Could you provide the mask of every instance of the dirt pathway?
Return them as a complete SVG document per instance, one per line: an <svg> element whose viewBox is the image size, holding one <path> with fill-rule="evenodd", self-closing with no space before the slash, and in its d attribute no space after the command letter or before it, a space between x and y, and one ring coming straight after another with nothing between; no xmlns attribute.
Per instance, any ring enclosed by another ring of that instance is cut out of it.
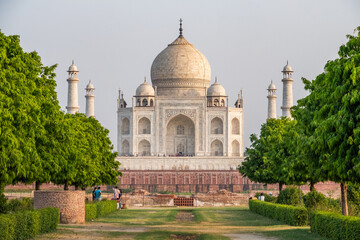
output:
<svg viewBox="0 0 360 240"><path fill-rule="evenodd" d="M234 240L277 240L277 238L270 237L266 237L262 235L249 233L245 233L243 234L224 234L224 236L228 237Z"/></svg>

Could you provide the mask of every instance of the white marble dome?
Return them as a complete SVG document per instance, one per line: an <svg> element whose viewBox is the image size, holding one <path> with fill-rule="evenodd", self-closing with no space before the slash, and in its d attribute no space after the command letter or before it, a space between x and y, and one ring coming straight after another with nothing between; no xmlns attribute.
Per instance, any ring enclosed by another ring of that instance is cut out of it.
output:
<svg viewBox="0 0 360 240"><path fill-rule="evenodd" d="M94 89L94 86L90 80L88 84L87 83L86 89Z"/></svg>
<svg viewBox="0 0 360 240"><path fill-rule="evenodd" d="M272 80L271 83L268 88L268 90L276 90L276 87L274 83L273 82Z"/></svg>
<svg viewBox="0 0 360 240"><path fill-rule="evenodd" d="M78 72L78 68L77 67L74 63L74 61L72 61L72 65L70 66L69 67L68 72Z"/></svg>
<svg viewBox="0 0 360 240"><path fill-rule="evenodd" d="M136 90L136 96L154 96L155 92L154 94L154 89L150 84L146 82L146 79Z"/></svg>
<svg viewBox="0 0 360 240"><path fill-rule="evenodd" d="M211 70L209 62L204 55L191 44L181 35L177 39L161 52L157 56L153 62L151 68L151 79L154 86L171 88L184 87L208 87L211 79Z"/></svg>
<svg viewBox="0 0 360 240"><path fill-rule="evenodd" d="M207 96L226 96L226 94L225 90L223 86L217 82L217 78L214 83L208 88L207 92Z"/></svg>
<svg viewBox="0 0 360 240"><path fill-rule="evenodd" d="M284 72L293 72L292 68L288 63L287 61L287 64L284 66L283 71Z"/></svg>

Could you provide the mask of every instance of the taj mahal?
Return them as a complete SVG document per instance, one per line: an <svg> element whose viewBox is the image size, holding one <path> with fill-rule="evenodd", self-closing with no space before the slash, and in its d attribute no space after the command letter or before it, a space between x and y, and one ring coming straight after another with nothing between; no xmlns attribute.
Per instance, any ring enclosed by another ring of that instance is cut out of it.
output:
<svg viewBox="0 0 360 240"><path fill-rule="evenodd" d="M204 55L183 37L182 21L180 20L179 36L156 56L151 66L151 82L145 79L138 87L132 97L131 107L124 99L124 93L119 90L117 102L117 150L119 154L117 159L121 164L120 169L123 175L120 180L120 188L142 188L150 191L157 190L204 192L211 190L226 189L232 191L241 191L249 180L241 176L237 169L244 159L244 116L244 102L241 88L235 102L230 103L225 89L216 78L212 81L210 64ZM283 104L281 108L283 116L290 117L290 109L293 104L292 87L292 69L287 63L283 70ZM73 62L69 69L68 89L68 112L73 113L79 110L77 99L77 69ZM276 118L276 88L272 81L268 89L268 118ZM86 89L86 114L94 117L94 85L90 82ZM234 88L240 87L234 83Z"/></svg>

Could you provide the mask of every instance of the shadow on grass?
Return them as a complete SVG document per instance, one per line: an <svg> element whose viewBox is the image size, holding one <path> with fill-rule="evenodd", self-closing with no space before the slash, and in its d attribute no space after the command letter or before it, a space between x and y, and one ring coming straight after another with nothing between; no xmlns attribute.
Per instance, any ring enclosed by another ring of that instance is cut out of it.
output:
<svg viewBox="0 0 360 240"><path fill-rule="evenodd" d="M146 232L138 234L135 238L135 239L140 240L146 239L147 240L163 239L168 240L218 240L230 240L230 238L223 236L212 234L194 234L183 232L179 232L159 231L149 231L151 232Z"/></svg>
<svg viewBox="0 0 360 240"><path fill-rule="evenodd" d="M311 240L327 240L327 238L322 237L319 235L310 231L311 230L307 228L305 229L296 229L276 230L274 231L258 232L266 236L279 238L277 239L281 240L304 240L302 239Z"/></svg>
<svg viewBox="0 0 360 240"><path fill-rule="evenodd" d="M216 209L209 211L208 209L204 209L198 208L200 209L193 209L194 219L197 223L198 222L223 223L228 226L267 226L280 225L284 225L284 223L256 214L247 209L232 208L228 208Z"/></svg>
<svg viewBox="0 0 360 240"><path fill-rule="evenodd" d="M117 211L102 218L96 219L95 222L110 223L119 223L122 225L136 226L136 225L140 226L149 225L163 225L176 220L176 216L178 211L175 209L163 209L151 211L152 210L142 210L134 209L130 210L126 209L127 210L123 210Z"/></svg>

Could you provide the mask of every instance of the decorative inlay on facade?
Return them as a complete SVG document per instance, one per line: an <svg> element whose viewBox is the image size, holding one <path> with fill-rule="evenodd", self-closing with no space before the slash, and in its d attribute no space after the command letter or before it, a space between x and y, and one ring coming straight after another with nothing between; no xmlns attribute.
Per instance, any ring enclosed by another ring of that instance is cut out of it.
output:
<svg viewBox="0 0 360 240"><path fill-rule="evenodd" d="M170 118L179 114L182 114L189 117L190 118L195 122L196 118L196 110L194 109L168 109L166 110L165 111L165 121L168 121Z"/></svg>
<svg viewBox="0 0 360 240"><path fill-rule="evenodd" d="M210 143L211 143L216 140L218 140L222 142L224 145L224 138L222 137L210 137Z"/></svg>

